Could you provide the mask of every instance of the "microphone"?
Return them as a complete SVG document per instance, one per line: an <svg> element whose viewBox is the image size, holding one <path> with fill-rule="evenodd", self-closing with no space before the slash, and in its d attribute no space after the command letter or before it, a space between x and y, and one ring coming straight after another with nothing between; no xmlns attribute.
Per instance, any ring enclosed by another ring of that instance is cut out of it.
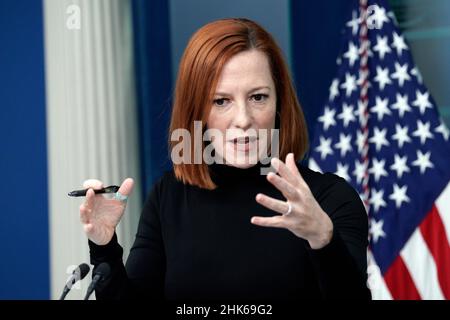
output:
<svg viewBox="0 0 450 320"><path fill-rule="evenodd" d="M109 277L110 273L111 273L111 269L108 263L103 262L96 267L93 272L93 278L87 290L84 300L88 300L90 296L96 287L98 283L100 283Z"/></svg>
<svg viewBox="0 0 450 320"><path fill-rule="evenodd" d="M90 269L89 265L85 264L87 263L83 263L73 270L72 275L68 280L65 285L61 296L59 300L64 300L66 296L69 292L74 284L79 281L85 278L85 276L89 273Z"/></svg>

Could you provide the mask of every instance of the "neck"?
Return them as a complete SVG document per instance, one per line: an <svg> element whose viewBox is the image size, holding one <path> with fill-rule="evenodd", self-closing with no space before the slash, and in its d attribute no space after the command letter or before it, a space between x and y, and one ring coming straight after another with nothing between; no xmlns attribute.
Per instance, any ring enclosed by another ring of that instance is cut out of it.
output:
<svg viewBox="0 0 450 320"><path fill-rule="evenodd" d="M265 179L264 169L270 167L270 161L268 164L264 164L259 161L257 163L247 168L241 168L225 164L218 164L216 163L209 165L209 169L211 176L213 180L219 187L225 185L231 185L242 182L247 181L253 182L254 181L258 181L261 179Z"/></svg>

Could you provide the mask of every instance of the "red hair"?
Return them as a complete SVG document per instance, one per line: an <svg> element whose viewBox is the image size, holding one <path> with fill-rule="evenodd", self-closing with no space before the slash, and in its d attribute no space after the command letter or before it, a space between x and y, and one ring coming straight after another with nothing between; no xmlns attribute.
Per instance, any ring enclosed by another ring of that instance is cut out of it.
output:
<svg viewBox="0 0 450 320"><path fill-rule="evenodd" d="M202 27L193 35L188 44L181 59L176 84L174 101L169 132L169 150L179 143L171 140L172 132L177 129L186 129L194 136L194 121L201 121L204 127L211 109L214 95L222 69L229 59L240 52L255 49L265 53L269 61L272 77L275 84L277 97L277 110L279 126L279 153L280 159L284 159L288 153L293 152L297 160L302 159L308 147L308 139L306 123L286 64L281 51L270 34L259 25L251 20L239 18L231 18L214 21ZM190 163L174 164L175 176L184 183L213 190L216 186L212 180L206 163L194 164L193 142ZM205 144L203 142L202 155Z"/></svg>

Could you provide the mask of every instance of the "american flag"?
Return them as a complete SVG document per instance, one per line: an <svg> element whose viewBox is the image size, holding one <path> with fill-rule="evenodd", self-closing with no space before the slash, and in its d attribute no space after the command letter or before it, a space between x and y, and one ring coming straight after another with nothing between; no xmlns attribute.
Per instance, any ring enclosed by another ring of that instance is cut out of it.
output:
<svg viewBox="0 0 450 320"><path fill-rule="evenodd" d="M355 0L355 7L343 35L343 47L337 61L337 75L331 84L326 105L317 122L309 163L311 168L323 172L332 172L346 179L359 193L366 206L369 218L368 284L374 299L450 299L450 150L449 131L440 117L435 103L414 63L408 46L397 25L394 14L390 11L385 1L360 1L359 5Z"/></svg>

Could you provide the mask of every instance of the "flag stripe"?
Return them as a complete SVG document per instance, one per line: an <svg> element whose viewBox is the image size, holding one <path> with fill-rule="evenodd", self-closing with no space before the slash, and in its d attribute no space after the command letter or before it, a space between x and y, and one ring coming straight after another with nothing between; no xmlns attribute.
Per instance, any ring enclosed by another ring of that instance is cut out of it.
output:
<svg viewBox="0 0 450 320"><path fill-rule="evenodd" d="M388 270L384 275L385 282L392 296L396 300L420 300L421 297L407 268L403 260L399 254Z"/></svg>
<svg viewBox="0 0 450 320"><path fill-rule="evenodd" d="M450 183L449 183L444 190L437 199L436 202L436 206L440 216L442 222L446 232L447 240L450 244Z"/></svg>
<svg viewBox="0 0 450 320"><path fill-rule="evenodd" d="M370 250L367 251L368 263L368 285L371 291L373 301L374 300L393 300L392 296L388 288L382 275L379 267L378 267Z"/></svg>
<svg viewBox="0 0 450 320"><path fill-rule="evenodd" d="M418 227L403 248L400 254L402 256L403 260L413 279L417 289L423 299L445 299L439 284L436 265L432 256Z"/></svg>
<svg viewBox="0 0 450 320"><path fill-rule="evenodd" d="M445 235L445 230L437 208L434 205L431 211L421 224L420 229L424 239L435 261L440 285L446 299L450 299L450 277L447 275L450 270L450 249L449 244Z"/></svg>

